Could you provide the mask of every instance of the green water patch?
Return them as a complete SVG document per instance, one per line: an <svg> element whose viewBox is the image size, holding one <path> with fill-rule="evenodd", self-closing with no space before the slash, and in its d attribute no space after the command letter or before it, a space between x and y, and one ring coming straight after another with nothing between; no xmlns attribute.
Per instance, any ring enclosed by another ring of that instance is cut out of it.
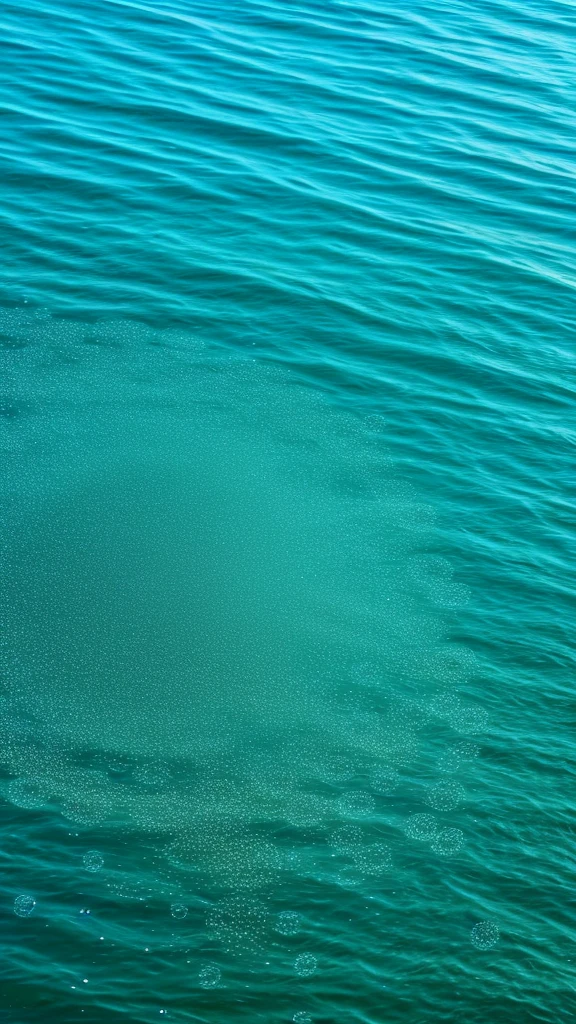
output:
<svg viewBox="0 0 576 1024"><path fill-rule="evenodd" d="M8 368L5 408L22 410L4 419L6 545L2 585L4 630L1 762L6 774L2 792L18 807L36 811L49 806L97 844L98 832L129 837L134 846L150 836L157 854L157 876L173 880L178 892L201 888L210 904L207 930L229 949L254 948L271 927L263 900L314 870L334 884L355 885L389 876L405 844L427 842L443 857L458 853L466 840L449 815L466 805L466 792L449 771L468 755L453 733L473 733L484 727L482 709L467 707L457 693L476 666L470 653L449 641L449 615L466 597L445 560L429 554L434 542L434 511L399 477L387 454L383 420L351 413L286 371L207 348L184 331L156 331L124 321L87 326L16 311L0 317L4 337L27 338L26 346L6 345ZM422 782L418 777L423 736L438 743L439 768ZM419 794L420 822L407 819L401 786ZM93 848L89 870L105 878L98 849Z"/></svg>

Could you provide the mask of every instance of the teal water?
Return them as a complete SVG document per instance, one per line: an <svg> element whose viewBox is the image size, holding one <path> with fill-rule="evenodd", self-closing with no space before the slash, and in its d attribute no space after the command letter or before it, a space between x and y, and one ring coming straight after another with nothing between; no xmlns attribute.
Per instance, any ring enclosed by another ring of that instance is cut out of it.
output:
<svg viewBox="0 0 576 1024"><path fill-rule="evenodd" d="M2 624L0 716L0 1019L20 1024L175 1021L322 1024L567 1022L576 1016L573 500L576 26L573 6L560 0L415 3L261 0L126 2L118 0L5 2L0 10L2 453Z"/></svg>

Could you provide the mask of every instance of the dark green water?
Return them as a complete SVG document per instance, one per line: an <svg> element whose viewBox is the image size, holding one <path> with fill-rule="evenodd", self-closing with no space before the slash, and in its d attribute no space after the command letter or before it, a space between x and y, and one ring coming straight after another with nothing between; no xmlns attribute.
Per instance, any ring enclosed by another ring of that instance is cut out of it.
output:
<svg viewBox="0 0 576 1024"><path fill-rule="evenodd" d="M387 2L139 3L5 3L0 11L2 135L0 338L2 346L2 622L0 718L0 1018L18 1024L280 1021L308 1024L572 1021L575 1017L573 635L574 269L573 106L576 90L573 10L558 0L400 6Z"/></svg>

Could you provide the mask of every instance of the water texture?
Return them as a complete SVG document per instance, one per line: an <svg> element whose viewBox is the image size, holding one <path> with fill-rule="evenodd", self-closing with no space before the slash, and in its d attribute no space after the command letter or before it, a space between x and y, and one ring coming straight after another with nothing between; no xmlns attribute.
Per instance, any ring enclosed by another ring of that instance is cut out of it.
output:
<svg viewBox="0 0 576 1024"><path fill-rule="evenodd" d="M2 537L0 684L0 1019L18 1024L291 1021L301 1024L569 1022L576 1018L573 583L576 30L573 5L558 0L462 2L161 2L8 0L0 10L0 246Z"/></svg>

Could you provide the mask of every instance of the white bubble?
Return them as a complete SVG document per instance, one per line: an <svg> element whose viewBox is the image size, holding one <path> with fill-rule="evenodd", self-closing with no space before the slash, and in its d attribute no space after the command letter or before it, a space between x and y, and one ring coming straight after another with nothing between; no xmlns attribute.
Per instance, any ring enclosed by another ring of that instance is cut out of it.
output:
<svg viewBox="0 0 576 1024"><path fill-rule="evenodd" d="M298 1011L293 1015L292 1021L296 1024L312 1024L312 1019L310 1015L305 1011Z"/></svg>
<svg viewBox="0 0 576 1024"><path fill-rule="evenodd" d="M216 987L219 985L221 978L221 969L215 965L205 965L199 972L198 978L200 986L205 989L211 989Z"/></svg>
<svg viewBox="0 0 576 1024"><path fill-rule="evenodd" d="M438 822L432 815L425 813L418 813L410 816L404 823L404 831L406 835L419 841L429 841L436 835L439 830Z"/></svg>
<svg viewBox="0 0 576 1024"><path fill-rule="evenodd" d="M479 950L487 950L496 945L499 940L500 934L499 926L494 922L485 920L477 923L473 926L470 936L472 945Z"/></svg>
<svg viewBox="0 0 576 1024"><path fill-rule="evenodd" d="M317 958L308 953L303 953L297 957L294 963L295 972L301 977L308 977L314 974L318 966Z"/></svg>
<svg viewBox="0 0 576 1024"><path fill-rule="evenodd" d="M443 811L447 811L455 809L465 798L465 792L462 786L457 782L453 780L441 780L428 789L425 799L428 804L436 810Z"/></svg>
<svg viewBox="0 0 576 1024"><path fill-rule="evenodd" d="M455 855L462 847L465 841L464 833L460 830L456 828L441 829L432 839L431 846L432 850L439 855L447 857Z"/></svg>
<svg viewBox="0 0 576 1024"><path fill-rule="evenodd" d="M300 929L300 915L294 911L284 911L278 914L274 927L279 934L286 936L292 936L297 934Z"/></svg>
<svg viewBox="0 0 576 1024"><path fill-rule="evenodd" d="M83 863L86 870L93 873L98 871L104 866L104 857L99 851L91 850L83 855Z"/></svg>
<svg viewBox="0 0 576 1024"><path fill-rule="evenodd" d="M188 911L188 907L181 903L173 903L170 908L172 917L176 919L183 919L187 917Z"/></svg>
<svg viewBox="0 0 576 1024"><path fill-rule="evenodd" d="M14 902L14 913L20 917L28 917L33 911L36 905L34 898L28 895L19 895Z"/></svg>

